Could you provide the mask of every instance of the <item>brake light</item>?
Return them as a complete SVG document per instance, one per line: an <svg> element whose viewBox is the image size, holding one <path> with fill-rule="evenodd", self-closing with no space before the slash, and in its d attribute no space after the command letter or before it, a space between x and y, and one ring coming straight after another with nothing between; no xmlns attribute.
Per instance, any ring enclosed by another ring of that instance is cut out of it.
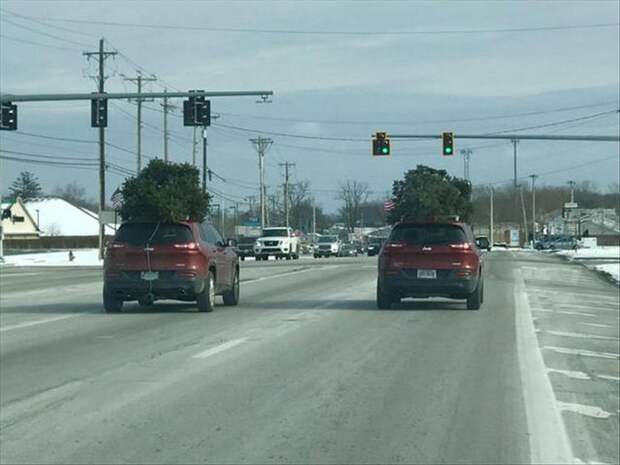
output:
<svg viewBox="0 0 620 465"><path fill-rule="evenodd" d="M190 243L173 244L173 247L177 249L193 250L197 250L199 245L195 242L188 242Z"/></svg>
<svg viewBox="0 0 620 465"><path fill-rule="evenodd" d="M449 247L453 249L466 250L471 250L472 248L470 243L466 242L467 243L449 244Z"/></svg>

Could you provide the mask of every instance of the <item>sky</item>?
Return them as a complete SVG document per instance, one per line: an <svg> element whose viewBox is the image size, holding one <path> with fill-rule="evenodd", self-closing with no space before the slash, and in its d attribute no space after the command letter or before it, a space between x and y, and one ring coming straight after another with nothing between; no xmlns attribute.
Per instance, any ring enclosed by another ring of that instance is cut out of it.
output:
<svg viewBox="0 0 620 465"><path fill-rule="evenodd" d="M194 2L182 1L57 1L1 0L0 5L0 92L17 94L94 92L97 63L86 58L81 52L97 50L99 38L104 37L107 50L120 52L106 61L106 91L135 91L130 80L137 72L158 77L143 90L274 90L271 103L258 103L254 97L212 98L212 112L220 116L208 130L208 165L219 176L209 184L225 206L258 194L258 156L248 139L261 135L274 139L265 157L268 194L282 192L283 162L293 162L292 181L310 180L317 203L330 212L338 209L338 184L351 178L368 183L374 197L384 199L395 179L419 164L445 169L452 175L464 176L462 149L471 148L471 181L477 185L513 182L513 148L510 141L459 139L459 134L482 134L519 129L522 134L588 135L618 135L620 98L619 1L357 1ZM88 101L19 103L19 130L0 132L0 156L15 158L0 160L0 192L4 192L21 170L35 172L47 192L75 180L94 198L98 193L96 129L90 128L90 106ZM521 141L518 145L518 175L521 182L528 182L528 175L538 174L538 184L561 185L570 180L595 182L603 191L620 181L619 143L611 142ZM120 100L109 103L107 197L136 169L136 103ZM444 131L455 132L455 157L442 157L439 140L392 140L392 156L374 159L370 153L370 135L380 130L393 134L440 134ZM143 155L163 158L163 117L160 100L143 103ZM169 116L169 156L172 161L192 162L192 128L182 126L181 99L176 99Z"/></svg>

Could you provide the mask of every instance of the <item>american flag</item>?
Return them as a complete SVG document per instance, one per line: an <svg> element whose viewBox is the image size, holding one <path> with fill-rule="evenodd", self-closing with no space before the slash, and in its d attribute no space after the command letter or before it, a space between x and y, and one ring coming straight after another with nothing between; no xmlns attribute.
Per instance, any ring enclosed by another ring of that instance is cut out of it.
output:
<svg viewBox="0 0 620 465"><path fill-rule="evenodd" d="M394 209L395 207L395 203L391 200L387 200L385 201L384 202L384 210L386 211L390 211Z"/></svg>
<svg viewBox="0 0 620 465"><path fill-rule="evenodd" d="M122 202L122 197L121 193L120 188L117 188L112 195L110 199L112 203L114 210L118 210L121 206Z"/></svg>

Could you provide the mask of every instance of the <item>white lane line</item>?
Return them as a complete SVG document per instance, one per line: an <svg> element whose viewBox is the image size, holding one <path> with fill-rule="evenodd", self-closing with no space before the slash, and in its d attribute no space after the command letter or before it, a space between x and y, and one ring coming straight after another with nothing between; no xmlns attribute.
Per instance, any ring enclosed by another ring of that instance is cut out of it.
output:
<svg viewBox="0 0 620 465"><path fill-rule="evenodd" d="M561 411L567 411L595 418L606 419L613 415L613 414L602 409L600 407L581 404L571 403L567 403L558 401L557 404Z"/></svg>
<svg viewBox="0 0 620 465"><path fill-rule="evenodd" d="M548 350L567 355L575 355L595 358L614 359L620 359L620 354L616 353L598 352L591 351L583 349L574 349L566 348L551 346L545 346L542 350Z"/></svg>
<svg viewBox="0 0 620 465"><path fill-rule="evenodd" d="M241 281L242 284L249 284L271 279L282 278L297 274L303 273L315 270L320 270L325 268L323 267L319 267L315 268L308 268L301 270L289 272L279 273L275 275L255 278L250 278L246 280Z"/></svg>
<svg viewBox="0 0 620 465"><path fill-rule="evenodd" d="M545 309L534 309L531 311L537 312L550 313L554 313L572 315L590 317L596 317L597 315L589 313L581 312L564 311L560 311Z"/></svg>
<svg viewBox="0 0 620 465"><path fill-rule="evenodd" d="M547 373L556 373L564 375L570 378L584 380L591 380L591 377L586 373L579 371L568 370L554 369L547 369Z"/></svg>
<svg viewBox="0 0 620 465"><path fill-rule="evenodd" d="M570 332L551 330L546 330L545 332L552 335L564 337L580 338L585 339L591 339L606 340L619 341L620 339L617 337L607 336L603 336L581 333Z"/></svg>
<svg viewBox="0 0 620 465"><path fill-rule="evenodd" d="M553 464L558 463L574 463L574 456L556 400L551 383L547 374L545 364L539 347L522 273L520 269L514 269L514 284L515 322L518 360L522 383L522 392L524 399L529 436L530 454L531 463Z"/></svg>
<svg viewBox="0 0 620 465"><path fill-rule="evenodd" d="M83 315L83 313L75 313L77 314L72 314L54 317L38 320L23 323L14 325L5 326L0 328L0 332L4 332L28 327L38 325L44 324L71 318L78 317Z"/></svg>
<svg viewBox="0 0 620 465"><path fill-rule="evenodd" d="M590 323L580 322L577 324L588 326L600 328L610 328L613 326L605 324Z"/></svg>
<svg viewBox="0 0 620 465"><path fill-rule="evenodd" d="M196 354L192 356L192 358L203 359L224 351L230 349L247 341L247 338L241 338L239 339L234 339L218 345Z"/></svg>
<svg viewBox="0 0 620 465"><path fill-rule="evenodd" d="M620 377L616 376L608 375L604 375L596 374L597 378L620 382Z"/></svg>

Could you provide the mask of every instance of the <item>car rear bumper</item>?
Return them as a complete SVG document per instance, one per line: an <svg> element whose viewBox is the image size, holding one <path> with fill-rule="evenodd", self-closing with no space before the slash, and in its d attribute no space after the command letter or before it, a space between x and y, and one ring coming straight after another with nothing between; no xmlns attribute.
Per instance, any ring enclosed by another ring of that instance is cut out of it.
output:
<svg viewBox="0 0 620 465"><path fill-rule="evenodd" d="M439 277L436 279L419 279L412 277L399 275L397 276L384 276L380 277L380 285L383 291L401 297L449 297L464 298L475 290L479 280L478 276L466 278L461 278L453 276L443 277Z"/></svg>
<svg viewBox="0 0 620 465"><path fill-rule="evenodd" d="M171 272L173 274L151 281L147 281L140 278L139 274L135 275L129 275L124 274L120 277L110 278L106 278L104 282L106 291L123 300L136 300L150 294L159 299L194 300L198 294L204 290L205 282L204 277L198 276L192 277L178 276Z"/></svg>

